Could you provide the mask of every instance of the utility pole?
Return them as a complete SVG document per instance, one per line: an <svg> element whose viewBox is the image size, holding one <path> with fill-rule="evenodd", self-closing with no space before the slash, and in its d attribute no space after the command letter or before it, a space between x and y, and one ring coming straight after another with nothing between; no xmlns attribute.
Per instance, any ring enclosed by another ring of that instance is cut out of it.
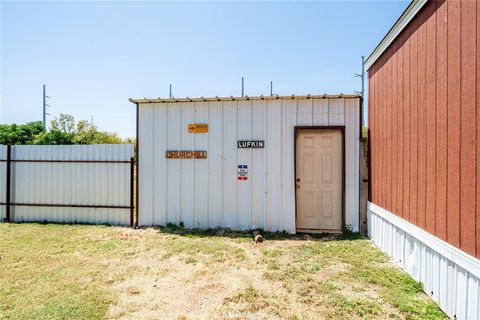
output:
<svg viewBox="0 0 480 320"><path fill-rule="evenodd" d="M241 92L241 96L244 97L244 77L241 78L242 85Z"/></svg>
<svg viewBox="0 0 480 320"><path fill-rule="evenodd" d="M45 132L46 130L46 86L47 85L43 84L43 116L42 121Z"/></svg>
<svg viewBox="0 0 480 320"><path fill-rule="evenodd" d="M365 73L365 69L364 62L365 64L364 57L365 56L360 57L362 58L362 78L361 95L363 100L364 96L364 89Z"/></svg>
<svg viewBox="0 0 480 320"><path fill-rule="evenodd" d="M270 81L270 96L273 96L273 83L274 82Z"/></svg>
<svg viewBox="0 0 480 320"><path fill-rule="evenodd" d="M361 56L362 62L362 70L361 74L355 73L355 77L360 77L361 79L361 91L360 93L362 97L363 100L364 96L364 83L365 77L364 60L364 56Z"/></svg>
<svg viewBox="0 0 480 320"><path fill-rule="evenodd" d="M45 131L47 130L46 117L46 115L49 115L46 110L47 107L50 107L50 105L46 103L46 99L51 97L46 95L46 86L47 85L43 84L43 105L42 122Z"/></svg>
<svg viewBox="0 0 480 320"><path fill-rule="evenodd" d="M169 87L169 98L172 99L172 84L170 84Z"/></svg>
<svg viewBox="0 0 480 320"><path fill-rule="evenodd" d="M361 124L363 127L364 117L364 104L365 106L364 97L364 93L365 75L365 67L364 65L365 61L364 56L361 56L362 62L362 69L361 74L355 73L355 77L360 77L361 79L361 90L360 92L356 91L355 92L357 95L359 92L362 98L362 103L361 110L362 114L360 115L362 123Z"/></svg>

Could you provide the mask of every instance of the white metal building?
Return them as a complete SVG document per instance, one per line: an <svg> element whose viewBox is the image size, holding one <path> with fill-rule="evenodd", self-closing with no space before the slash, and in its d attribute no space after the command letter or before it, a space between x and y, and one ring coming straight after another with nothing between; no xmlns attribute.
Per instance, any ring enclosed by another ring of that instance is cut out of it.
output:
<svg viewBox="0 0 480 320"><path fill-rule="evenodd" d="M309 95L295 96L163 99L130 99L137 107L138 179L137 202L139 226L145 226L183 223L188 228L228 227L242 230L260 228L273 231L339 231L346 227L358 232L359 226L359 179L360 97L356 95Z"/></svg>

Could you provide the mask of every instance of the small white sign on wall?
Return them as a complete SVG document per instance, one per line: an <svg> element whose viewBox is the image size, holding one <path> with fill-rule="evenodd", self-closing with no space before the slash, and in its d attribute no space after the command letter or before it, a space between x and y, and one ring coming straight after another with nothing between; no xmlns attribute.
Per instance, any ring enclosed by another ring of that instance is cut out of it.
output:
<svg viewBox="0 0 480 320"><path fill-rule="evenodd" d="M238 165L238 176L237 174L238 180L248 180L248 166L246 165Z"/></svg>

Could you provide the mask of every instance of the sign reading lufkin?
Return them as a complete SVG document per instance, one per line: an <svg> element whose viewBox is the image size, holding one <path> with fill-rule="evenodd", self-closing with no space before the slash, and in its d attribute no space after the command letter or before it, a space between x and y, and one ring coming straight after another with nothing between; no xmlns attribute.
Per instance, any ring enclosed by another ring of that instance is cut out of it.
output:
<svg viewBox="0 0 480 320"><path fill-rule="evenodd" d="M207 133L208 131L208 124L189 124L188 127L188 132L191 133Z"/></svg>
<svg viewBox="0 0 480 320"><path fill-rule="evenodd" d="M238 140L237 143L238 148L264 148L265 142L262 140L251 140L253 141L247 140Z"/></svg>

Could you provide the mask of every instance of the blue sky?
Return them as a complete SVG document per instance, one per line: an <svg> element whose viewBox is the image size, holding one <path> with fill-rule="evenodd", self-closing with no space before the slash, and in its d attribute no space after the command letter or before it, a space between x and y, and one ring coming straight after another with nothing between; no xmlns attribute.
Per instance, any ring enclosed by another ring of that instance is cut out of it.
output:
<svg viewBox="0 0 480 320"><path fill-rule="evenodd" d="M46 83L51 106L49 120L61 113L73 114L77 119L91 120L103 130L114 131L124 137L133 137L135 133L135 106L128 101L128 97L168 97L171 82L174 97L217 96L241 95L241 77L245 76L245 90L248 95L269 94L269 81L274 81L274 93L285 94L351 93L360 89L360 81L353 74L361 71L360 55L368 56L406 7L409 1L293 2L205 2L183 3L155 2L2 2L0 6L1 45L0 50L0 123L20 123L42 119L42 84Z"/></svg>

